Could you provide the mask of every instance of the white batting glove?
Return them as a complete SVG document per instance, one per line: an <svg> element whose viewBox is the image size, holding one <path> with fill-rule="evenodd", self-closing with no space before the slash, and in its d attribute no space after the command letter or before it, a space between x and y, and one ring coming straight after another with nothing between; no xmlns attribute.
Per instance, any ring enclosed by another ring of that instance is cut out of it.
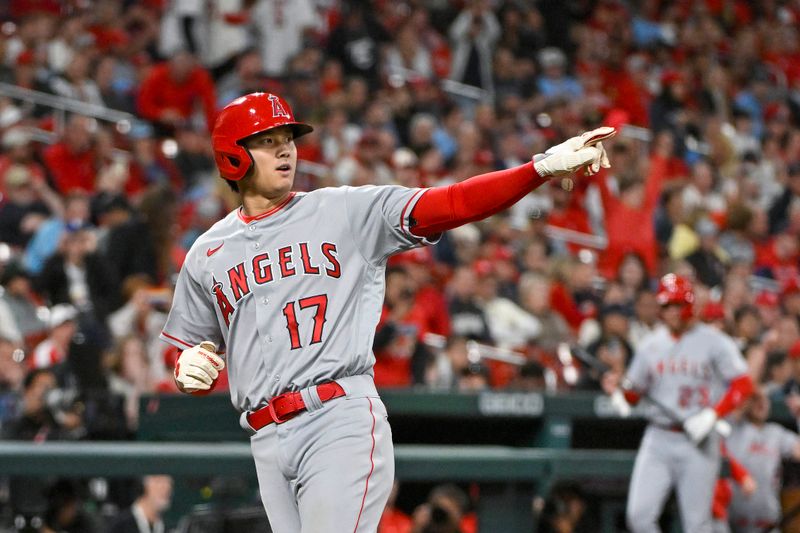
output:
<svg viewBox="0 0 800 533"><path fill-rule="evenodd" d="M610 403L615 412L622 418L626 418L630 416L632 412L631 405L627 402L621 389L615 389L610 396Z"/></svg>
<svg viewBox="0 0 800 533"><path fill-rule="evenodd" d="M713 408L704 408L703 410L687 418L683 424L683 428L690 440L696 444L701 443L714 429L719 417Z"/></svg>
<svg viewBox="0 0 800 533"><path fill-rule="evenodd" d="M213 386L221 371L225 368L224 360L216 354L216 345L209 341L205 341L200 344L183 351L177 360L174 374L176 383L181 391L190 394L210 390Z"/></svg>
<svg viewBox="0 0 800 533"><path fill-rule="evenodd" d="M616 129L605 126L580 134L550 148L543 154L536 154L533 159L537 172L541 177L564 175L584 167L586 175L592 175L596 173L602 168L610 168L610 162L601 141L613 137L616 133ZM566 162L558 158L550 161L554 156L571 155L579 154L588 158L583 162L575 164L576 161L581 161L580 157L565 157ZM593 146L597 151L582 151Z"/></svg>

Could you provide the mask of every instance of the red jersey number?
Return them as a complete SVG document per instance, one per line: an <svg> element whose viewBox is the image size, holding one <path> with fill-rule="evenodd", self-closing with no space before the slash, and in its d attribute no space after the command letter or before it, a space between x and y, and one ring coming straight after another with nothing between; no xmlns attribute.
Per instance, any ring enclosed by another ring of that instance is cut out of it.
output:
<svg viewBox="0 0 800 533"><path fill-rule="evenodd" d="M315 309L313 316L313 326L310 344L314 344L322 342L323 330L326 319L327 304L328 302L327 295L323 294L304 298L297 301L298 306L301 311L306 309L313 308ZM297 349L302 347L300 335L298 319L294 300L286 303L283 309L283 313L287 321L287 328L290 340L290 345L292 350Z"/></svg>
<svg viewBox="0 0 800 533"><path fill-rule="evenodd" d="M690 409L693 407L699 407L704 408L710 406L710 396L709 387L706 385L701 385L697 386L680 386L678 393L678 404L681 409Z"/></svg>

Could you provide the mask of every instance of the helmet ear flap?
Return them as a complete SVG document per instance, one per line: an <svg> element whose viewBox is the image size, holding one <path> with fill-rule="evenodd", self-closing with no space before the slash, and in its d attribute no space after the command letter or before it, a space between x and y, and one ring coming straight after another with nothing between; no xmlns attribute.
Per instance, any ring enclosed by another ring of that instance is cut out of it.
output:
<svg viewBox="0 0 800 533"><path fill-rule="evenodd" d="M228 150L218 150L214 152L215 160L221 174L225 179L237 181L241 180L246 174L252 164L252 160L250 155L244 147L236 146Z"/></svg>

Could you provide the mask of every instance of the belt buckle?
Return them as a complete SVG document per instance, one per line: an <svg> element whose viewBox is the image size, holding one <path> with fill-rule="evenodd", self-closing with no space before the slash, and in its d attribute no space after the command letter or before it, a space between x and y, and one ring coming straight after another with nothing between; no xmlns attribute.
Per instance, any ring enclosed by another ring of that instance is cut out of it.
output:
<svg viewBox="0 0 800 533"><path fill-rule="evenodd" d="M285 422L295 417L299 412L299 410L296 410L289 413L286 416L282 417L278 415L275 409L275 405L276 401L280 401L294 393L290 391L274 397L269 401L267 407L268 411L276 424L280 424Z"/></svg>

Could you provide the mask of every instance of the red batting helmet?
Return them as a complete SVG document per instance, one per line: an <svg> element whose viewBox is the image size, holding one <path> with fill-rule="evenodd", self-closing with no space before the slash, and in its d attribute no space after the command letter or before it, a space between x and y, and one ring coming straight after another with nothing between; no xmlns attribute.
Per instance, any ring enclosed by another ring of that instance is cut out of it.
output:
<svg viewBox="0 0 800 533"><path fill-rule="evenodd" d="M692 317L693 311L693 304L695 299L692 284L687 278L671 273L664 276L660 279L656 296L658 303L662 306L673 304L678 304L682 306L682 318L687 320Z"/></svg>
<svg viewBox="0 0 800 533"><path fill-rule="evenodd" d="M216 163L223 178L235 181L242 180L254 163L248 150L243 146L242 141L249 137L280 126L291 126L295 139L314 130L310 125L295 121L291 108L285 100L275 94L258 92L237 98L223 108L216 121L212 133L212 144Z"/></svg>

